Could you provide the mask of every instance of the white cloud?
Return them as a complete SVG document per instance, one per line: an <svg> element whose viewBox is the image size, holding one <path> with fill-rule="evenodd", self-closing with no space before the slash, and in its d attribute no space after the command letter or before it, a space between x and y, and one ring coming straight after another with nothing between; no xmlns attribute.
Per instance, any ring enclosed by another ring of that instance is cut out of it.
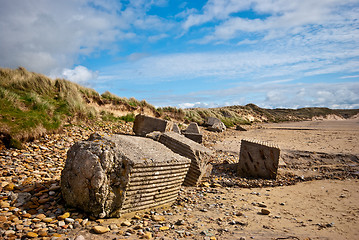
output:
<svg viewBox="0 0 359 240"><path fill-rule="evenodd" d="M73 69L63 69L61 76L58 76L64 78L79 84L84 85L88 85L91 80L93 80L97 79L98 75L98 72L94 72L90 70L83 66L77 66Z"/></svg>
<svg viewBox="0 0 359 240"><path fill-rule="evenodd" d="M72 68L81 56L90 56L104 50L112 52L118 50L118 42L130 39L141 39L141 34L146 35L145 30L151 29L160 35L161 31L165 31L171 28L171 23L156 16L145 14L153 5L164 5L167 1L154 1L150 0L132 1L125 3L115 0L80 0L76 1L68 0L57 1L31 0L23 1L19 0L5 1L1 0L0 13L0 66L15 68L22 65L32 71L48 74L57 69ZM137 28L144 31L138 34L134 33Z"/></svg>
<svg viewBox="0 0 359 240"><path fill-rule="evenodd" d="M359 108L359 83L355 82L348 82L346 83L338 83L294 84L275 84L271 83L254 85L255 84L242 84L237 87L218 90L211 90L195 92L177 97L175 100L191 98L193 102L181 103L177 107L189 108L196 107L215 107L227 105L244 105L250 103L254 103L265 108L291 108L314 107L323 107L347 109ZM218 104L218 99L227 99L224 103ZM169 96L162 96L163 99L167 99Z"/></svg>

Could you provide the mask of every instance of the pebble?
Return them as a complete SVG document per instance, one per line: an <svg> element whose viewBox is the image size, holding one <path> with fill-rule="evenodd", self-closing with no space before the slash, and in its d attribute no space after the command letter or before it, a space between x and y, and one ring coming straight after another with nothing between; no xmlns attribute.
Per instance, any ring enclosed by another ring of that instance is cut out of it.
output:
<svg viewBox="0 0 359 240"><path fill-rule="evenodd" d="M165 221L165 217L160 215L152 215L151 218L152 220L157 222L161 222Z"/></svg>
<svg viewBox="0 0 359 240"><path fill-rule="evenodd" d="M169 227L167 226L163 226L159 228L159 230L164 231L169 230Z"/></svg>
<svg viewBox="0 0 359 240"><path fill-rule="evenodd" d="M123 226L131 226L132 225L130 221L125 221L120 224Z"/></svg>
<svg viewBox="0 0 359 240"><path fill-rule="evenodd" d="M86 240L84 236L80 235L76 236L77 237L73 240Z"/></svg>
<svg viewBox="0 0 359 240"><path fill-rule="evenodd" d="M31 238L37 238L38 236L39 235L34 232L27 232L26 237Z"/></svg>
<svg viewBox="0 0 359 240"><path fill-rule="evenodd" d="M92 229L95 233L100 234L102 234L110 231L111 230L107 227L101 226L96 226L92 227Z"/></svg>
<svg viewBox="0 0 359 240"><path fill-rule="evenodd" d="M263 209L265 208L261 209L261 214L264 215L269 215L270 213L271 212L267 209Z"/></svg>
<svg viewBox="0 0 359 240"><path fill-rule="evenodd" d="M143 236L142 234L142 239L152 239L152 233L150 232L144 232Z"/></svg>

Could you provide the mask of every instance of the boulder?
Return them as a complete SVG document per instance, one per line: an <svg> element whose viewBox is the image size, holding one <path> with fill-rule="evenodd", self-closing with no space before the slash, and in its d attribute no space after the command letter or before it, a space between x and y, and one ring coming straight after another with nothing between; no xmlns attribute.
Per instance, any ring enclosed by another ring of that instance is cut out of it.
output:
<svg viewBox="0 0 359 240"><path fill-rule="evenodd" d="M280 154L280 149L275 145L264 142L256 141L242 140L241 143L240 154L240 158L238 164L237 170L239 175L245 177L251 177L269 179L276 179L278 167L279 158Z"/></svg>
<svg viewBox="0 0 359 240"><path fill-rule="evenodd" d="M176 153L188 158L191 159L191 164L188 172L184 181L183 185L188 186L195 186L201 181L202 177L208 177L212 170L212 165L208 163L210 162L213 156L213 152L209 149L187 138L182 135L172 132L162 133L158 141Z"/></svg>
<svg viewBox="0 0 359 240"><path fill-rule="evenodd" d="M200 130L197 123L193 122L187 127L187 129L183 131L184 136L198 143L202 143L203 137L203 136L200 132Z"/></svg>
<svg viewBox="0 0 359 240"><path fill-rule="evenodd" d="M75 144L68 150L66 163L61 175L61 185L62 195L68 206L79 208L95 217L119 217L124 213L133 212L173 202L177 197L178 193L190 166L191 160L173 152L162 144L151 139L126 135L101 136L93 133L87 141L82 141Z"/></svg>
<svg viewBox="0 0 359 240"><path fill-rule="evenodd" d="M147 136L145 135L154 131L164 132L168 131L172 131L173 125L173 123L169 121L144 115L140 114L138 114L135 118L133 129L133 131L136 135L141 136Z"/></svg>

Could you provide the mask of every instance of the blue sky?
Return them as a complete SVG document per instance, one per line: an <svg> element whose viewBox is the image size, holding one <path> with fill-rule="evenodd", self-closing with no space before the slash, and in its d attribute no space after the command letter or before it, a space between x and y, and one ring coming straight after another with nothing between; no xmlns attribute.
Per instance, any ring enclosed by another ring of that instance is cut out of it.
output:
<svg viewBox="0 0 359 240"><path fill-rule="evenodd" d="M14 68L22 65L29 70L45 74L53 78L64 78L95 89L101 93L107 90L121 97L144 99L155 106L198 107L211 107L252 103L268 108L328 107L333 108L359 108L359 0L288 0L211 0L207 1L149 0L124 1L106 0L64 0L60 1L40 0L0 0L0 66Z"/></svg>

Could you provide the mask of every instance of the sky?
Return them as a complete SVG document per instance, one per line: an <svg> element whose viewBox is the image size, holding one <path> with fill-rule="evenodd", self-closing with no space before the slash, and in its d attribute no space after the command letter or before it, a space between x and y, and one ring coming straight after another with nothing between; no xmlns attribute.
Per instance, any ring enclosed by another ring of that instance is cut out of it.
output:
<svg viewBox="0 0 359 240"><path fill-rule="evenodd" d="M186 1L172 0L63 0L59 1L43 0L0 0L0 67L15 68L22 66L31 71L42 73L52 78L63 78L94 89L100 93L108 91L122 97L144 99L157 107L171 106L184 108L197 107L215 107L253 103L263 108L284 108L323 107L348 109L359 108L359 0L190 0Z"/></svg>

